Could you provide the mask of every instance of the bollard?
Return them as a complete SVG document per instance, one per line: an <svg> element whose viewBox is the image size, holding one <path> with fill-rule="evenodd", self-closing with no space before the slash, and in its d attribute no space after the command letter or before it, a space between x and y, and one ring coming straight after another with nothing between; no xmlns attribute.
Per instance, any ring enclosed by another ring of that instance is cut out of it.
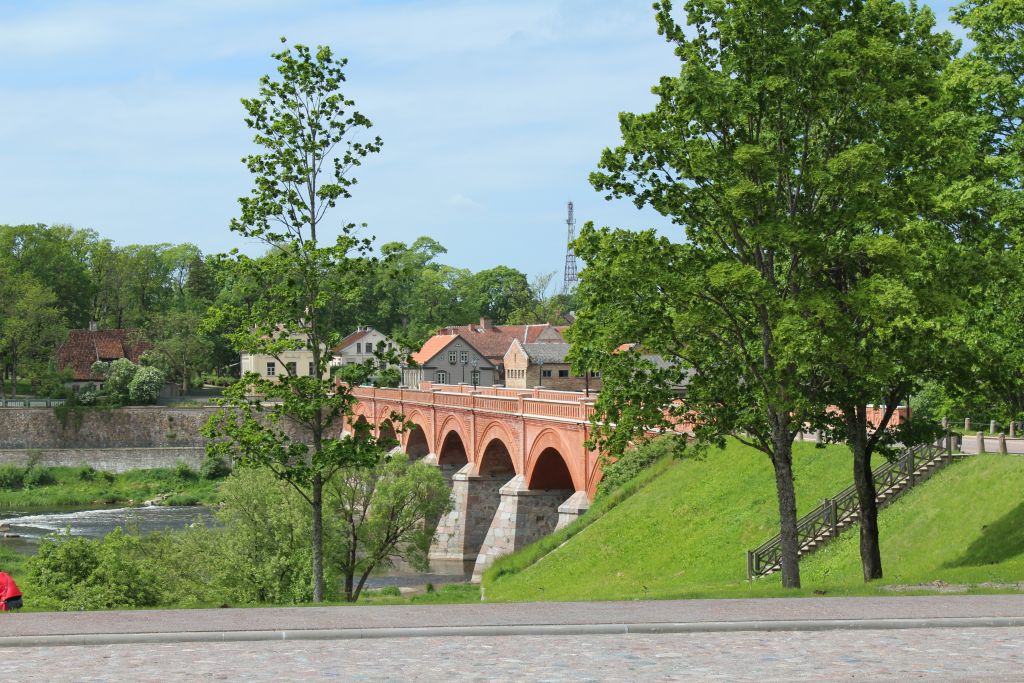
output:
<svg viewBox="0 0 1024 683"><path fill-rule="evenodd" d="M984 432L978 431L976 434L977 446L978 450L976 451L980 454L986 453L985 447L985 443Z"/></svg>
<svg viewBox="0 0 1024 683"><path fill-rule="evenodd" d="M1009 424L1009 438L1016 438L1016 420L1011 420Z"/></svg>
<svg viewBox="0 0 1024 683"><path fill-rule="evenodd" d="M971 429L971 420L969 417L964 419L964 431L965 433L970 431Z"/></svg>
<svg viewBox="0 0 1024 683"><path fill-rule="evenodd" d="M998 436L998 447L999 453L1004 455L1008 454L1006 439L1005 433L1000 432Z"/></svg>
<svg viewBox="0 0 1024 683"><path fill-rule="evenodd" d="M990 422L989 433L996 433L997 428L997 424L995 420L991 420Z"/></svg>
<svg viewBox="0 0 1024 683"><path fill-rule="evenodd" d="M823 434L821 430L816 430L815 435L815 441L816 445L821 445L823 442Z"/></svg>

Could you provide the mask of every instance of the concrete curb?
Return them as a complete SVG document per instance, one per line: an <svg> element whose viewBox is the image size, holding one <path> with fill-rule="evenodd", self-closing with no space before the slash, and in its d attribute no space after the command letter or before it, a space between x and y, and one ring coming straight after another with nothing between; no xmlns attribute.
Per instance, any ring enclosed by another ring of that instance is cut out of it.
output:
<svg viewBox="0 0 1024 683"><path fill-rule="evenodd" d="M152 633L68 634L12 636L0 637L0 648L23 647L77 646L154 643L273 641L280 640L341 640L418 637L478 637L544 635L558 636L744 632L924 629L947 628L1024 628L1024 617L964 617L960 618L836 619L614 624L561 624L400 627L354 629L318 629L158 632Z"/></svg>

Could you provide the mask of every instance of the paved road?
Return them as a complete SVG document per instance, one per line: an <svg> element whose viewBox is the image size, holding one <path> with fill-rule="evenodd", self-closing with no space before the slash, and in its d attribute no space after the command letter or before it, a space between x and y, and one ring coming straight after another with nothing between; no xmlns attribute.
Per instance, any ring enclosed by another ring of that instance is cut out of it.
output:
<svg viewBox="0 0 1024 683"><path fill-rule="evenodd" d="M172 681L586 681L818 681L827 680L1024 681L1024 628L983 628L962 630L943 628L888 631L762 632L611 636L434 637L366 640L122 645L24 648L9 652L0 666L2 680L23 682Z"/></svg>
<svg viewBox="0 0 1024 683"><path fill-rule="evenodd" d="M320 681L493 681L834 680L945 680L1024 681L1024 595L575 603L154 611L57 614L0 614L0 681ZM600 626L620 628L616 636L585 631ZM106 639L86 646L70 644L83 638ZM631 632L646 625L652 632Z"/></svg>

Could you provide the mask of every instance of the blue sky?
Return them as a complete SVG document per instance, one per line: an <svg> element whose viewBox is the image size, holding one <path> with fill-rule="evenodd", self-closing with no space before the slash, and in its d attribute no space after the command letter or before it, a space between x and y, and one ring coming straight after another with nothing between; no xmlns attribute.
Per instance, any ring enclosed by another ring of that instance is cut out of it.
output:
<svg viewBox="0 0 1024 683"><path fill-rule="evenodd" d="M651 109L650 85L678 68L670 47L656 33L649 0L489 0L384 1L150 0L144 2L77 0L0 0L0 223L65 223L94 230L120 244L191 241L209 253L237 247L256 252L226 228L251 182L239 159L250 150L251 135L242 121L241 97L255 95L258 77L273 70L279 36L311 45L326 44L349 59L347 91L384 140L384 151L363 165L354 197L333 215L340 222L366 223L379 243L430 235L449 248L444 262L475 270L506 264L532 275L561 270L564 263L566 200L575 201L577 221L675 232L662 217L622 201L608 203L586 183L602 149L618 142L617 112ZM943 26L950 2L931 2Z"/></svg>

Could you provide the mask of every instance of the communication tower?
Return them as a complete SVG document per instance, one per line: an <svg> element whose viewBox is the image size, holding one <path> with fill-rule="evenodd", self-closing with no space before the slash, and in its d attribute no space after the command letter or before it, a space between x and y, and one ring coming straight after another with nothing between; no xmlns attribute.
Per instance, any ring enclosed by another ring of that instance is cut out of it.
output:
<svg viewBox="0 0 1024 683"><path fill-rule="evenodd" d="M578 282L577 273L577 265L576 256L574 252L573 243L575 239L575 226L573 201L568 201L568 216L567 220L568 232L567 249L565 262L563 286L563 293L568 294L574 290Z"/></svg>

